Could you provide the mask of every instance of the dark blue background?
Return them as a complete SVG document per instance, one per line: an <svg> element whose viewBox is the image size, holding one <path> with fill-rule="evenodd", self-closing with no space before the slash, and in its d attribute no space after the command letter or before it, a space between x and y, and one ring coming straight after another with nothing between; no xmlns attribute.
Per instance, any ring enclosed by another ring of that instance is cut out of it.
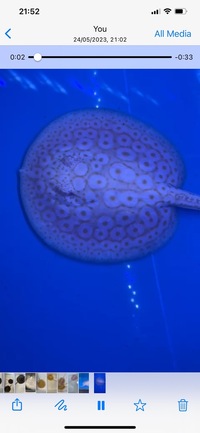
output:
<svg viewBox="0 0 200 433"><path fill-rule="evenodd" d="M0 289L1 297L0 320L1 340L0 371L200 371L200 365L200 212L178 209L178 220L177 229L172 239L161 249L153 255L132 263L129 270L127 264L109 265L93 265L71 260L50 249L35 235L24 216L18 189L18 173L26 151L40 130L57 117L75 109L99 106L129 113L154 127L172 142L183 157L187 174L183 188L200 194L199 106L200 94L198 71L189 70L53 70L45 71L0 71L1 150L0 163L1 180L0 185L0 225L1 229L0 244ZM128 284L132 285L135 296L129 288Z"/></svg>

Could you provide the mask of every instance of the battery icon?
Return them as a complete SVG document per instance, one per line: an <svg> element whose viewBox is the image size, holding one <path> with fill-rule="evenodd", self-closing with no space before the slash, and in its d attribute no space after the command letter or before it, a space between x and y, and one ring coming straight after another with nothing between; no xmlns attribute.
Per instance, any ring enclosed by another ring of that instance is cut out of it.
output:
<svg viewBox="0 0 200 433"><path fill-rule="evenodd" d="M175 10L175 14L186 14L187 13L187 9L185 8L178 8L176 9Z"/></svg>

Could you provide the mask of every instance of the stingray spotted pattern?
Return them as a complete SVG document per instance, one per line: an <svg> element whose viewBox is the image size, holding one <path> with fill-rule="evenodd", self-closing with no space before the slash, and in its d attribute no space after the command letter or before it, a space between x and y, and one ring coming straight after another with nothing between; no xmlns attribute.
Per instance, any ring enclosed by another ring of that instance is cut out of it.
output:
<svg viewBox="0 0 200 433"><path fill-rule="evenodd" d="M183 164L175 149L158 133L144 124L127 115L113 111L96 109L90 109L69 113L54 121L44 129L29 148L20 172L20 182L21 196L25 211L32 226L45 243L61 253L73 258L94 262L117 262L137 259L155 250L168 240L174 231L176 220L175 206L200 209L200 197L183 191L177 188L182 184L184 171Z"/></svg>

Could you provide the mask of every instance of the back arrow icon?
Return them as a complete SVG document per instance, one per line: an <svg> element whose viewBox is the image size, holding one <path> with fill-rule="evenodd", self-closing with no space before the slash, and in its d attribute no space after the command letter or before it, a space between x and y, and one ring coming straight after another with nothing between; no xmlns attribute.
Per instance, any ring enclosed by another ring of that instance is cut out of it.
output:
<svg viewBox="0 0 200 433"><path fill-rule="evenodd" d="M10 39L11 39L11 35L10 37L9 33L11 30L11 28L9 28L5 33L6 36Z"/></svg>

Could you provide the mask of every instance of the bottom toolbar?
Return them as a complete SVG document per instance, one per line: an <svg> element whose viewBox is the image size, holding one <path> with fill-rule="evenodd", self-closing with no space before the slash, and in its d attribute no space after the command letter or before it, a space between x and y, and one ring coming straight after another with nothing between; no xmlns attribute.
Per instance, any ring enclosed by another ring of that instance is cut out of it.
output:
<svg viewBox="0 0 200 433"><path fill-rule="evenodd" d="M166 433L173 431L184 433L188 432L197 433L196 427L199 423L200 395L200 374L176 373L153 374L149 373L87 373L90 393L64 393L60 389L56 393L47 393L25 392L24 394L0 393L0 426L6 426L6 433L10 433L14 430L21 433L40 431L40 433L59 433L65 429L72 430L122 430L133 429L141 433ZM101 382L103 374L106 382L105 393L95 392L96 374ZM76 380L78 381L81 374L85 374L80 372ZM57 375L62 373L42 373Z"/></svg>

